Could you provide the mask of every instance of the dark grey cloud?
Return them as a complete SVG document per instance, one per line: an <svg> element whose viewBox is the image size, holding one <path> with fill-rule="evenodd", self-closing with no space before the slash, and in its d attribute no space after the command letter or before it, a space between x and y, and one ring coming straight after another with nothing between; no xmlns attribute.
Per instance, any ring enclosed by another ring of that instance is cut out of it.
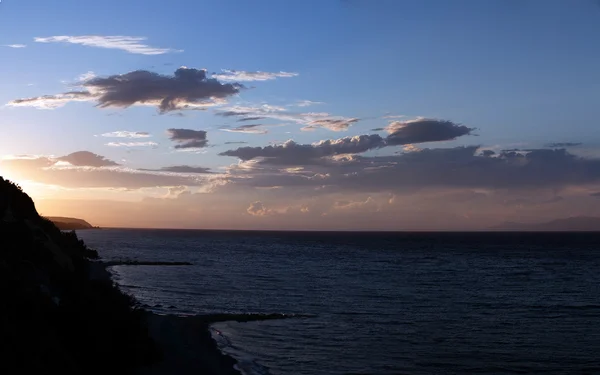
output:
<svg viewBox="0 0 600 375"><path fill-rule="evenodd" d="M245 111L222 111L214 113L219 116L225 117L244 116L253 114L255 112Z"/></svg>
<svg viewBox="0 0 600 375"><path fill-rule="evenodd" d="M576 143L572 142L560 142L558 143L550 143L546 145L545 146L545 147L554 148L560 148L575 147L580 146L583 144L579 142Z"/></svg>
<svg viewBox="0 0 600 375"><path fill-rule="evenodd" d="M62 157L57 158L57 160L67 162L74 166L85 166L96 167L115 166L119 165L119 164L100 155L98 155L88 151L78 151Z"/></svg>
<svg viewBox="0 0 600 375"><path fill-rule="evenodd" d="M346 137L335 140L327 140L312 144L299 144L290 140L280 145L272 145L264 147L241 147L235 150L229 150L218 154L224 156L232 156L240 158L242 160L249 160L260 157L265 158L276 158L294 164L303 164L310 160L344 154L362 153L371 149L384 146L384 142L383 138L376 134L374 135L362 135L350 137Z"/></svg>
<svg viewBox="0 0 600 375"><path fill-rule="evenodd" d="M278 187L280 191L287 189L297 189L294 194L311 196L322 194L349 192L391 192L416 191L421 189L452 188L489 189L493 190L522 191L529 189L553 189L557 191L568 186L593 186L600 183L600 159L581 158L567 152L563 149L553 150L546 149L532 150L524 153L523 157L516 158L500 154L493 157L481 155L477 146L442 149L425 149L396 155L367 157L356 155L327 162L316 162L313 158L304 163L289 162L302 168L292 170L283 169L270 159L264 159L246 163L239 173L252 175L252 178L242 177L229 187L237 185L265 188Z"/></svg>
<svg viewBox="0 0 600 375"><path fill-rule="evenodd" d="M265 117L260 116L257 116L253 117L249 117L243 118L236 120L239 122L253 121L258 120L265 119Z"/></svg>
<svg viewBox="0 0 600 375"><path fill-rule="evenodd" d="M385 129L391 134L384 138L377 134L346 137L335 140L326 140L311 144L298 144L292 141L288 141L284 144L264 147L242 147L235 150L229 150L221 153L222 156L234 156L244 160L250 160L256 158L271 158L275 165L289 163L295 165L300 165L308 160L333 156L343 154L356 154L384 147L447 140L451 140L464 135L470 134L473 129L465 126L454 124L452 121L421 119L403 123L393 122Z"/></svg>
<svg viewBox="0 0 600 375"><path fill-rule="evenodd" d="M75 92L32 98L13 100L8 105L17 106L33 106L41 108L55 108L71 101L95 101L100 108L115 107L125 108L134 105L147 105L156 106L161 114L176 110L191 109L202 109L222 102L225 98L237 94L243 86L236 83L222 83L215 79L207 77L205 70L182 67L175 71L172 76L164 75L144 70L133 71L125 74L102 77L95 77L79 83L87 91Z"/></svg>
<svg viewBox="0 0 600 375"><path fill-rule="evenodd" d="M208 144L207 136L207 132L202 130L182 129L171 128L167 130L167 134L168 133L171 140L180 143L174 146L176 149L199 148L206 147Z"/></svg>
<svg viewBox="0 0 600 375"><path fill-rule="evenodd" d="M210 168L194 166L180 165L176 166L172 166L164 167L157 169L139 169L145 171L156 171L164 172L187 173L198 173L202 174L209 173L213 173Z"/></svg>
<svg viewBox="0 0 600 375"><path fill-rule="evenodd" d="M600 192L598 192L590 194L590 196L595 197L596 197L600 198Z"/></svg>
<svg viewBox="0 0 600 375"><path fill-rule="evenodd" d="M246 144L249 142L241 141L227 141L229 142L224 142L225 145L240 144Z"/></svg>
<svg viewBox="0 0 600 375"><path fill-rule="evenodd" d="M401 145L452 140L462 136L471 134L476 129L444 120L429 119L423 118L415 120L403 122L399 121L395 121L389 124L386 128L389 134L386 140L388 145Z"/></svg>

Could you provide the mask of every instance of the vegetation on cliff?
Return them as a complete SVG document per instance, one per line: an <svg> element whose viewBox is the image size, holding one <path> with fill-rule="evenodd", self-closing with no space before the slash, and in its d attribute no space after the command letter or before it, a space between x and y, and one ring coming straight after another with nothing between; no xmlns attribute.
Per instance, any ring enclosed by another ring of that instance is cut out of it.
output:
<svg viewBox="0 0 600 375"><path fill-rule="evenodd" d="M155 344L149 337L144 312L138 308L133 298L121 292L111 280L94 280L90 278L90 258L97 258L97 253L86 246L74 232L63 232L50 221L39 215L31 198L17 185L0 177L0 309L0 373L41 373L80 374L132 373L135 369L150 363L159 357Z"/></svg>

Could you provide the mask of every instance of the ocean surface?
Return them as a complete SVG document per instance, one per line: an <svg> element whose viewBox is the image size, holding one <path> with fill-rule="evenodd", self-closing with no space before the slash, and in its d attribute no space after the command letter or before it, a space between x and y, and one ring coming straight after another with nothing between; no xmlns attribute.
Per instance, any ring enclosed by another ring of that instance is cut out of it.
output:
<svg viewBox="0 0 600 375"><path fill-rule="evenodd" d="M236 358L248 374L382 374L600 374L600 234L586 233L557 234L397 233L302 233L103 229L77 232L80 237L106 260L127 258L148 261L190 261L193 266L114 266L111 270L120 286L155 312L184 315L212 313L287 313L302 314L308 317L245 323L219 323L212 326L213 334L223 350Z"/></svg>

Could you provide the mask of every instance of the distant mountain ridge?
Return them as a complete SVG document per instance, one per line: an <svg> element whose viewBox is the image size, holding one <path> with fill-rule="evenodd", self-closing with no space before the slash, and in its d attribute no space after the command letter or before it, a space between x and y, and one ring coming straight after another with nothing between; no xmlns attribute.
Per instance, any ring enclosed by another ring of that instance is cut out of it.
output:
<svg viewBox="0 0 600 375"><path fill-rule="evenodd" d="M600 217L591 217L582 216L578 217L572 217L552 220L547 222L537 223L528 223L508 222L489 228L493 230L506 231L596 231L600 232Z"/></svg>
<svg viewBox="0 0 600 375"><path fill-rule="evenodd" d="M73 230L90 229L95 228L86 221L82 219L65 217L54 217L48 216L47 219L51 221L61 230Z"/></svg>

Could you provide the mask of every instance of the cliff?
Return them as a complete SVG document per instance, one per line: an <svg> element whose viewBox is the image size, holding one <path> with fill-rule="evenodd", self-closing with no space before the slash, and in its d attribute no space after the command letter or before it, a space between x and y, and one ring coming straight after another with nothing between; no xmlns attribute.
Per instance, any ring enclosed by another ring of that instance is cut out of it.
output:
<svg viewBox="0 0 600 375"><path fill-rule="evenodd" d="M139 309L132 297L122 293L111 280L90 279L90 259L97 257L97 253L89 248L72 232L63 232L49 220L39 215L31 198L16 185L0 177L0 294L0 373L37 373L84 374L131 373L159 358L159 354L154 343L148 336L148 329L143 310Z"/></svg>
<svg viewBox="0 0 600 375"><path fill-rule="evenodd" d="M45 218L53 222L55 226L56 226L61 230L74 230L91 229L94 227L86 221L81 219L64 217L50 217L48 216Z"/></svg>

